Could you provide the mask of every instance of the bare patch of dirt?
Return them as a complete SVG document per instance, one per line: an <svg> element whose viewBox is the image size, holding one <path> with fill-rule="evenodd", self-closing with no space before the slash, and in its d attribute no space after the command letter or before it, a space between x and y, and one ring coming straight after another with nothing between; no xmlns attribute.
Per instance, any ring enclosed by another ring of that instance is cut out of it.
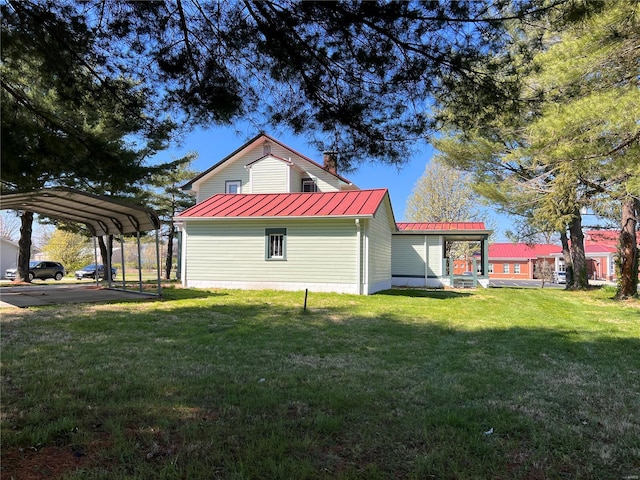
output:
<svg viewBox="0 0 640 480"><path fill-rule="evenodd" d="M0 469L2 478L6 480L28 480L57 479L78 468L92 463L92 457L83 452L70 447L47 446L40 449L22 449L14 448L2 453L2 465Z"/></svg>
<svg viewBox="0 0 640 480"><path fill-rule="evenodd" d="M110 442L106 435L102 435L88 445L55 445L38 447L22 448L15 447L1 450L0 477L3 480L45 480L59 479L79 468L97 466L106 461L100 452L109 446Z"/></svg>

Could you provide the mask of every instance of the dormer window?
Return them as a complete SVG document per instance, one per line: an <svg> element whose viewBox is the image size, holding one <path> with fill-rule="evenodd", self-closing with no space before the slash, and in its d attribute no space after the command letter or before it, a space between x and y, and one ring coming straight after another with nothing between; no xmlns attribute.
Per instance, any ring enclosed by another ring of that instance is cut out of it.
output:
<svg viewBox="0 0 640 480"><path fill-rule="evenodd" d="M271 154L271 144L269 143L264 143L262 147L263 149L263 155L267 155Z"/></svg>
<svg viewBox="0 0 640 480"><path fill-rule="evenodd" d="M314 179L310 178L303 178L302 181L302 186L301 191L304 192L316 192L318 191L316 182Z"/></svg>

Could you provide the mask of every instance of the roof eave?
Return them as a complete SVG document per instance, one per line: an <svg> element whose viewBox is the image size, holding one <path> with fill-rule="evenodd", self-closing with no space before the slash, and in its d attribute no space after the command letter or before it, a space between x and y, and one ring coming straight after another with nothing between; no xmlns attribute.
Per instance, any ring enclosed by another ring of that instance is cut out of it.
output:
<svg viewBox="0 0 640 480"><path fill-rule="evenodd" d="M177 216L172 219L177 222L194 221L219 221L230 220L234 221L243 220L306 220L329 219L364 219L373 218L374 214L360 214L358 215L334 215L312 216L261 216L257 217L253 216L223 217L211 217L213 216L205 217L185 217Z"/></svg>

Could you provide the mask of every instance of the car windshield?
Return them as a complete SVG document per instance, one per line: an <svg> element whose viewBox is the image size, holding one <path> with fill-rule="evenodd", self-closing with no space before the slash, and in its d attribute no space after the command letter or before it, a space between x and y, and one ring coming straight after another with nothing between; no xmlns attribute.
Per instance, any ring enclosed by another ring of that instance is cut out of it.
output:
<svg viewBox="0 0 640 480"><path fill-rule="evenodd" d="M32 268L36 266L41 262L38 261L30 261L29 263L29 267Z"/></svg>
<svg viewBox="0 0 640 480"><path fill-rule="evenodd" d="M95 270L96 266L95 264L90 264L82 268L82 270Z"/></svg>

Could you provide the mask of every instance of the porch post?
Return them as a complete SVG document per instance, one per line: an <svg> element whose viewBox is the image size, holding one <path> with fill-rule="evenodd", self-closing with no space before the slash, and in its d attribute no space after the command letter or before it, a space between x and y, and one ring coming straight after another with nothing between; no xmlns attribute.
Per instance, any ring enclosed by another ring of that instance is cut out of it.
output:
<svg viewBox="0 0 640 480"><path fill-rule="evenodd" d="M489 258L488 249L488 236L484 236L486 237L482 240L481 259L481 269L482 267L481 274L482 276L486 276L488 278L489 274L488 265L488 256Z"/></svg>

